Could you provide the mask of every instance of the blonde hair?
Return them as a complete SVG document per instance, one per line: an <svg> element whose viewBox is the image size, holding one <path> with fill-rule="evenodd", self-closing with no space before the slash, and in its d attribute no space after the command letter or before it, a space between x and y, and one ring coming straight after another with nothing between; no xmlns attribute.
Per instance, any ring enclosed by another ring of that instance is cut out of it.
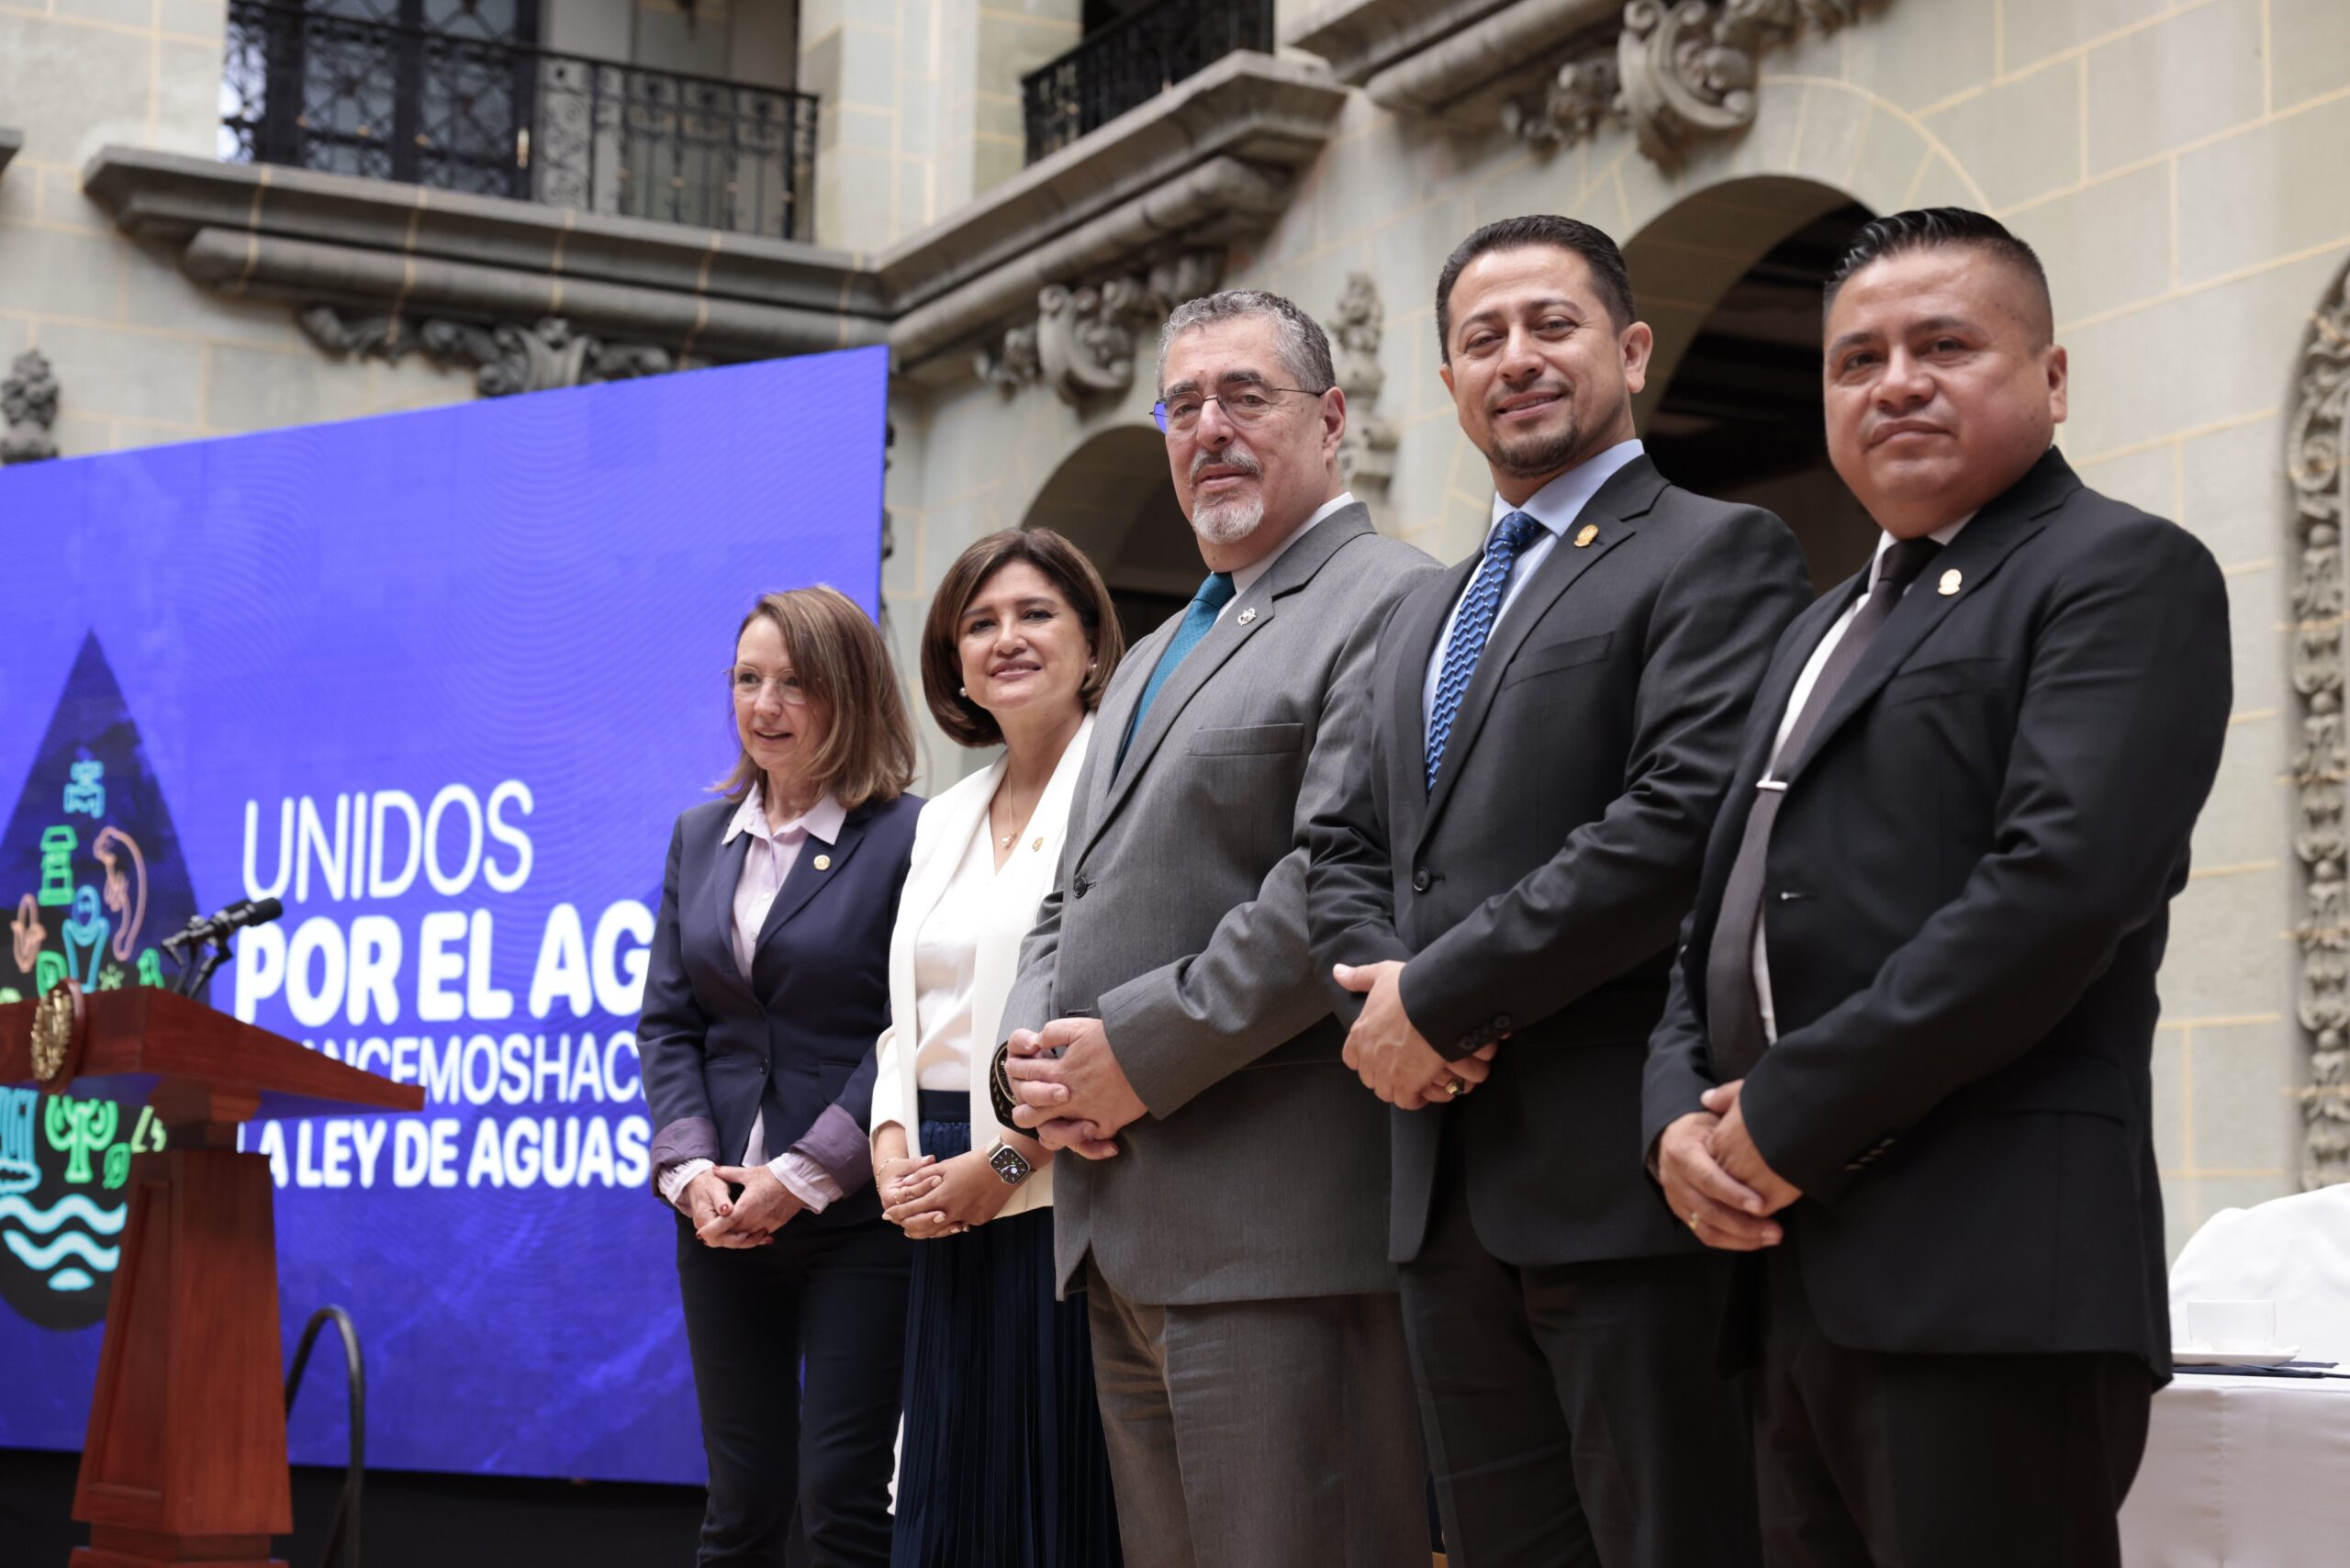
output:
<svg viewBox="0 0 2350 1568"><path fill-rule="evenodd" d="M811 780L847 810L896 799L909 789L915 767L914 734L888 647L872 620L848 598L827 585L762 595L738 626L736 644L754 621L765 617L781 635L794 674L811 699L823 704L830 722L807 767ZM712 789L737 802L763 779L762 770L745 748L726 778Z"/></svg>

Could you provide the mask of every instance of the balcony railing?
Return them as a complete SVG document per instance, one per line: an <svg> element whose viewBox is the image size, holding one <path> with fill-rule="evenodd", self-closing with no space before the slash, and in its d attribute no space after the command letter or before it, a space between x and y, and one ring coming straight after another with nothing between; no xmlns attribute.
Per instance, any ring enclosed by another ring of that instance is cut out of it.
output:
<svg viewBox="0 0 2350 1568"><path fill-rule="evenodd" d="M1161 0L1083 39L1077 47L1023 78L1025 158L1035 162L1237 50L1270 51L1273 46L1273 0Z"/></svg>
<svg viewBox="0 0 2350 1568"><path fill-rule="evenodd" d="M277 0L229 0L219 155L227 162L275 163L777 238L805 239L811 205L818 101L805 94L554 53L513 41L464 37L309 10Z"/></svg>

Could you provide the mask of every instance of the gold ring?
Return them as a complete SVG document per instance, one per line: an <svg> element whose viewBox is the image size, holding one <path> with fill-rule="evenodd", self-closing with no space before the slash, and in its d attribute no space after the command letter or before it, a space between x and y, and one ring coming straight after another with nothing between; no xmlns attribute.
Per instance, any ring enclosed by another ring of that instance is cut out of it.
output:
<svg viewBox="0 0 2350 1568"><path fill-rule="evenodd" d="M1457 1098L1466 1092L1467 1086L1463 1080L1456 1077L1447 1084L1447 1092L1449 1097Z"/></svg>
<svg viewBox="0 0 2350 1568"><path fill-rule="evenodd" d="M1688 1219L1688 1223L1693 1231L1698 1227L1700 1216L1699 1211L1692 1210Z"/></svg>

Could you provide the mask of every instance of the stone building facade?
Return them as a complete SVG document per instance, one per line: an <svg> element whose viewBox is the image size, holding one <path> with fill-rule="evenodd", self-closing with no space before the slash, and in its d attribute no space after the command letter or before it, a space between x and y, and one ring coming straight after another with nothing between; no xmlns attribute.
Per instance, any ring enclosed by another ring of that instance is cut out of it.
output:
<svg viewBox="0 0 2350 1568"><path fill-rule="evenodd" d="M1639 413L1667 471L1697 487L1763 499L1796 524L1823 584L1856 565L1869 535L1824 468L1817 409L1817 285L1843 236L1866 214L1948 201L1995 211L2044 255L2075 382L2064 448L2092 484L2185 522L2227 569L2234 606L2237 713L2173 929L2156 1062L2157 1132L2175 1244L2215 1209L2350 1175L2350 876L2345 878L2343 526L2350 468L2350 185L2332 172L2350 137L2350 7L2331 0L0 0L0 344L10 459L90 453L846 344L888 342L896 369L884 609L902 655L945 565L987 530L1048 521L1094 552L1137 623L1180 604L1198 579L1149 417L1156 326L1176 301L1224 283L1281 290L1330 324L1353 412L1349 476L1385 529L1449 559L1475 547L1487 484L1437 377L1430 288L1444 253L1479 222L1533 209L1584 216L1623 239L1661 352ZM493 124L417 129L433 81L317 65L397 34L417 57L490 74ZM924 767L934 786L978 764L932 733ZM673 143L685 124L722 127L725 168ZM252 106L292 79L312 93L300 112ZM292 35L313 65L253 62Z"/></svg>

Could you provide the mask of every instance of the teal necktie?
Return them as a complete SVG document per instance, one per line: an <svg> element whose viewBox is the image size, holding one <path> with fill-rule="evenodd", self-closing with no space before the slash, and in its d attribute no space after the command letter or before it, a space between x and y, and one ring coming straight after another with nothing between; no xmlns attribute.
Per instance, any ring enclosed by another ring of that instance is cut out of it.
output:
<svg viewBox="0 0 2350 1568"><path fill-rule="evenodd" d="M1222 609L1234 598L1235 587L1229 573L1211 573L1203 583L1147 682L1120 745L1113 773L1121 767L1127 750L1160 689L1177 667L1214 626Z"/></svg>

